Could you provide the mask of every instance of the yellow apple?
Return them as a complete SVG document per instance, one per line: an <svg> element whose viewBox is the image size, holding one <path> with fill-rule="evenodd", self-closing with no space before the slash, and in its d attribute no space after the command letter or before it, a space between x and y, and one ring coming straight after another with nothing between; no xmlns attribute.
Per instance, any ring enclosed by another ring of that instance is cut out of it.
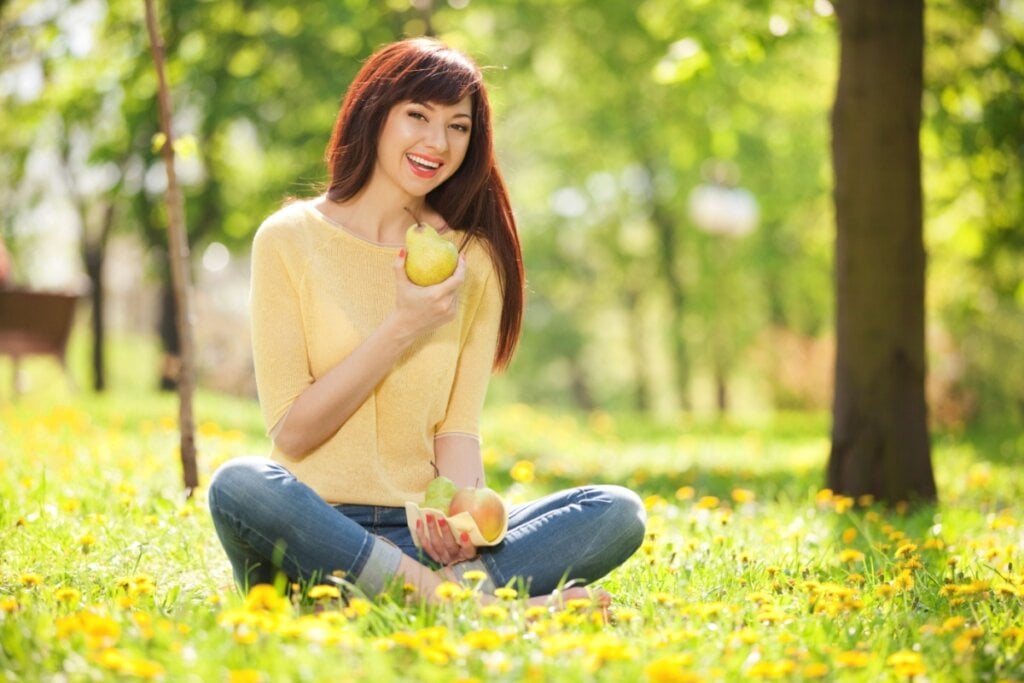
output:
<svg viewBox="0 0 1024 683"><path fill-rule="evenodd" d="M449 505L449 515L453 516L462 512L468 512L475 522L481 534L488 542L493 541L499 537L506 525L508 513L503 500L494 490L487 487L467 487L461 489L453 496Z"/></svg>

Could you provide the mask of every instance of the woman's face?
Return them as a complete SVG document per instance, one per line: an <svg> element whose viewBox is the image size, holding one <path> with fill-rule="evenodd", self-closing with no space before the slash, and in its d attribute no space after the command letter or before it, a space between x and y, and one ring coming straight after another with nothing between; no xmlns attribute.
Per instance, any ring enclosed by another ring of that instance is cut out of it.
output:
<svg viewBox="0 0 1024 683"><path fill-rule="evenodd" d="M471 97L467 96L451 106L432 102L401 101L392 107L383 126L377 148L377 157L374 179L386 179L411 196L424 196L452 176L464 160L469 144L472 121Z"/></svg>

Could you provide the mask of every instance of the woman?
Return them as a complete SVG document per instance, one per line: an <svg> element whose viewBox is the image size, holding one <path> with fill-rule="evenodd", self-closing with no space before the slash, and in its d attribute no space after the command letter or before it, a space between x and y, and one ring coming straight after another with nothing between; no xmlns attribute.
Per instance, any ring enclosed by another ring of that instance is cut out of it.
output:
<svg viewBox="0 0 1024 683"><path fill-rule="evenodd" d="M394 579L411 584L429 601L442 580L460 580L469 569L485 572L484 591L520 580L539 601L565 583L584 584L599 578L627 559L642 543L646 515L636 494L616 486L582 487L512 509L506 538L496 546L477 549L465 534L455 536L442 517L414 530L423 549L418 550L406 522L404 502L421 501L428 483L440 473L461 486L484 486L479 419L491 370L504 368L511 359L521 328L524 281L519 243L507 194L494 157L489 104L479 68L464 55L431 39L414 39L388 45L369 58L345 96L326 154L331 180L324 196L288 205L267 219L255 235L252 257L252 340L260 405L274 446L270 458L241 458L226 463L210 481L209 504L216 528L241 587L267 582L280 570L294 580L311 581L340 577L372 597ZM416 220L430 223L461 250L455 273L442 283L425 287L415 285L404 275L405 231ZM587 595L581 588L570 588L562 597Z"/></svg>

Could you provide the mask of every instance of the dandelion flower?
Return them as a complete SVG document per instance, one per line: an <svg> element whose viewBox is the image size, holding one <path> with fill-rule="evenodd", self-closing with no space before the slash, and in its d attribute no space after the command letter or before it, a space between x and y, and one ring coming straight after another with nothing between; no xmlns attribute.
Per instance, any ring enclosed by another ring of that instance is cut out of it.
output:
<svg viewBox="0 0 1024 683"><path fill-rule="evenodd" d="M315 585L308 592L309 599L318 600L336 599L340 598L340 591L336 586L330 585Z"/></svg>
<svg viewBox="0 0 1024 683"><path fill-rule="evenodd" d="M897 676L904 677L911 677L920 675L924 675L927 671L920 654L909 650L901 650L889 656L886 660L886 664L893 669Z"/></svg>
<svg viewBox="0 0 1024 683"><path fill-rule="evenodd" d="M535 467L533 462L523 460L519 460L513 465L510 471L510 475L513 480L520 483L527 484L533 481L535 477Z"/></svg>
<svg viewBox="0 0 1024 683"><path fill-rule="evenodd" d="M518 593L515 588L507 587L500 587L495 589L494 595L500 599L505 600L513 600L517 597Z"/></svg>
<svg viewBox="0 0 1024 683"><path fill-rule="evenodd" d="M698 675L684 669L692 663L692 656L685 654L677 653L657 658L649 662L644 669L644 674L653 683L699 683L704 680Z"/></svg>
<svg viewBox="0 0 1024 683"><path fill-rule="evenodd" d="M228 683L260 683L263 679L263 675L260 671L252 669L230 670L227 679Z"/></svg>
<svg viewBox="0 0 1024 683"><path fill-rule="evenodd" d="M53 597L59 602L68 605L73 605L78 603L81 598L81 593L76 589L69 587L63 587L56 590Z"/></svg>
<svg viewBox="0 0 1024 683"><path fill-rule="evenodd" d="M743 504L752 502L755 500L756 496L754 492L750 490L741 488L732 489L731 496L734 502L738 504Z"/></svg>
<svg viewBox="0 0 1024 683"><path fill-rule="evenodd" d="M854 650L841 652L836 655L834 661L834 665L838 668L842 668L857 669L866 667L872 660L872 656L868 653L861 651Z"/></svg>
<svg viewBox="0 0 1024 683"><path fill-rule="evenodd" d="M33 573L28 573L20 575L19 582L22 586L29 588L36 587L42 585L44 580L41 575Z"/></svg>

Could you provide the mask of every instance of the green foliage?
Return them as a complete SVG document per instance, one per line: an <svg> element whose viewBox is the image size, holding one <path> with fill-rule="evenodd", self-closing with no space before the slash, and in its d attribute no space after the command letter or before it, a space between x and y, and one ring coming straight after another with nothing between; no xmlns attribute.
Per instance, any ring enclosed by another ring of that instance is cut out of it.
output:
<svg viewBox="0 0 1024 683"><path fill-rule="evenodd" d="M765 361L778 330L811 340L827 338L832 326L832 218L829 116L837 70L836 26L829 2L721 3L667 0L628 1L352 2L186 2L160 3L178 134L193 136L196 154L179 160L193 245L216 241L243 252L258 224L287 197L318 193L325 177L322 159L341 95L364 58L382 42L429 31L475 55L484 66L495 106L497 145L520 221L530 286L525 339L501 395L523 401L636 409L667 415L698 404L714 371L732 384L764 385L768 403L798 396ZM933 366L961 368L943 379L961 407L960 417L1021 418L1022 393L1001 370L1006 349L1020 344L1024 202L1020 152L1024 127L1024 22L1015 3L976 0L928 5L923 141L930 320L953 340ZM94 217L113 204L118 229L135 232L157 250L165 241L160 162L152 143L156 131L155 80L139 2L124 0L90 3L61 0L51 3L6 2L0 22L0 108L0 231L18 252L50 238L26 213L55 191L78 206L84 247L101 250L104 239ZM686 204L708 158L732 161L760 206L757 231L726 245L695 227ZM32 155L57 157L63 172L41 180L27 173ZM32 91L30 73L40 73L39 91Z"/></svg>

